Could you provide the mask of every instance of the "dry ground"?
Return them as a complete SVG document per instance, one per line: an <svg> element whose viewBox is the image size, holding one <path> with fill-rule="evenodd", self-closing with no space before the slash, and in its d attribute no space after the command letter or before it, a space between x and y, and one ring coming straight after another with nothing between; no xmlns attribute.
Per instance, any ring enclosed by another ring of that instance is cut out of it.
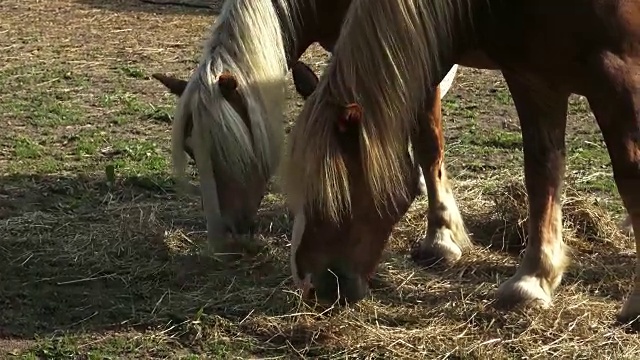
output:
<svg viewBox="0 0 640 360"><path fill-rule="evenodd" d="M570 124L565 237L574 250L573 262L550 310L504 313L490 307L496 286L515 272L519 247L506 245L521 242L523 218L521 200L522 148L515 110L499 73L463 68L445 102L448 166L455 182L455 192L477 246L464 260L451 268L420 269L407 258L410 244L424 233L422 218L427 203L418 201L396 231L378 271L382 282L366 301L354 307L325 313L305 306L291 290L287 260L291 223L278 194L269 194L262 208L256 237L239 261L199 257L198 246L204 239L204 222L196 199L184 199L174 194L169 175L169 125L175 99L148 75L162 70L186 78L198 60L200 46L215 13L211 10L144 4L135 0L1 0L0 9L0 243L0 357L89 359L142 358L495 358L636 358L640 353L640 339L612 322L631 284L634 259L633 243L614 228L622 214L604 145L584 100L572 99ZM304 57L319 72L328 58L316 48ZM290 121L303 102L290 90ZM110 164L115 170L115 177L104 174Z"/></svg>

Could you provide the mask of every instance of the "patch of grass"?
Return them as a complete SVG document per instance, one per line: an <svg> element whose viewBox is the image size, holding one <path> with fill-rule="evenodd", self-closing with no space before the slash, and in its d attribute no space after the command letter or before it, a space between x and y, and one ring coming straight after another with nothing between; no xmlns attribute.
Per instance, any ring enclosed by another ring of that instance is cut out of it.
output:
<svg viewBox="0 0 640 360"><path fill-rule="evenodd" d="M138 140L117 141L113 147L113 162L118 172L128 175L143 175L167 171L169 165L166 154L162 152L154 142Z"/></svg>
<svg viewBox="0 0 640 360"><path fill-rule="evenodd" d="M53 96L39 94L27 99L14 102L9 106L5 106L6 110L10 113L9 116L19 116L25 119L31 125L37 127L48 127L74 125L78 125L83 122L82 111L75 106Z"/></svg>
<svg viewBox="0 0 640 360"><path fill-rule="evenodd" d="M502 132L497 134L491 143L492 146L505 149L522 149L522 137L520 133L512 132Z"/></svg>
<svg viewBox="0 0 640 360"><path fill-rule="evenodd" d="M508 150L513 149L517 149L522 150L522 136L520 132L515 132L498 131L486 135L484 139L478 139L478 145Z"/></svg>
<svg viewBox="0 0 640 360"><path fill-rule="evenodd" d="M18 120L23 123L41 129L85 124L85 109L79 106L84 89L90 86L90 82L87 76L56 64L51 66L33 65L26 65L22 63L13 67L6 67L0 71L0 87L7 90L0 97L0 111L7 120Z"/></svg>
<svg viewBox="0 0 640 360"><path fill-rule="evenodd" d="M92 137L82 137L77 141L75 145L75 149L76 155L80 156L84 156L89 155L89 156L96 155L100 146L96 139Z"/></svg>
<svg viewBox="0 0 640 360"><path fill-rule="evenodd" d="M575 116L591 116L591 110L588 103L586 99L582 96L574 95L570 97L569 102L568 114Z"/></svg>
<svg viewBox="0 0 640 360"><path fill-rule="evenodd" d="M107 335L99 338L89 336L85 337L78 337L62 336L51 339L44 339L35 347L27 352L20 355L22 359L74 359L79 358L100 360L109 359L116 359L141 356L143 355L150 356L154 358L171 356L175 351L161 342L156 341L152 338L146 338L141 333L138 337L124 338L120 338Z"/></svg>
<svg viewBox="0 0 640 360"><path fill-rule="evenodd" d="M576 186L581 190L605 194L609 196L617 197L618 195L613 178L611 164L608 153L604 144L600 138L572 138L568 142L569 153L567 158L569 173L575 180Z"/></svg>
<svg viewBox="0 0 640 360"><path fill-rule="evenodd" d="M9 174L13 174L29 172L35 174L55 173L59 171L63 170L63 165L57 160L49 156L32 159L29 159L10 161L5 170Z"/></svg>
<svg viewBox="0 0 640 360"><path fill-rule="evenodd" d="M149 107L145 113L145 117L151 120L162 123L166 123L171 124L173 115L173 108L167 105L155 106L151 103Z"/></svg>
<svg viewBox="0 0 640 360"><path fill-rule="evenodd" d="M44 149L40 145L28 138L20 137L15 140L15 144L14 153L16 159L32 159L40 157L41 153Z"/></svg>
<svg viewBox="0 0 640 360"><path fill-rule="evenodd" d="M51 91L59 94L63 94L80 87L89 87L91 84L91 80L87 74L80 71L73 67L64 64L56 63L44 65L40 63L36 64L30 63L13 63L9 66L3 67L0 71L0 86L7 88L9 94L15 94L21 92L41 93L46 93Z"/></svg>
<svg viewBox="0 0 640 360"><path fill-rule="evenodd" d="M127 92L115 92L117 93L103 95L100 102L101 105L106 108L115 106L119 107L119 115L136 115L140 113L144 113L147 107L147 105L137 97L137 95Z"/></svg>
<svg viewBox="0 0 640 360"><path fill-rule="evenodd" d="M63 336L40 343L38 347L32 352L32 356L48 358L72 358L78 355L78 349L75 343L74 339L68 338Z"/></svg>
<svg viewBox="0 0 640 360"><path fill-rule="evenodd" d="M147 77L142 69L132 66L121 66L119 69L125 76L136 79L143 79Z"/></svg>
<svg viewBox="0 0 640 360"><path fill-rule="evenodd" d="M458 139L457 139L461 145L470 146L489 151L522 151L522 137L520 132L493 130L492 131L484 130L473 125L469 125L464 132L460 132Z"/></svg>
<svg viewBox="0 0 640 360"><path fill-rule="evenodd" d="M467 102L466 99L459 99L451 97L442 99L442 110L444 115L454 116L458 118L464 119L468 121L474 121L477 117L477 113L476 111L478 106L472 103L471 101Z"/></svg>
<svg viewBox="0 0 640 360"><path fill-rule="evenodd" d="M171 123L171 114L173 110L169 105L157 105L143 101L137 95L127 92L114 92L116 93L103 95L100 99L100 105L105 108L116 109L112 117L112 123L120 125L128 123L132 120L139 119L148 119L164 123Z"/></svg>
<svg viewBox="0 0 640 360"><path fill-rule="evenodd" d="M491 96L495 98L499 104L507 106L513 106L514 104L509 90L505 86L504 88L500 87L495 87L497 88L492 88L490 92Z"/></svg>

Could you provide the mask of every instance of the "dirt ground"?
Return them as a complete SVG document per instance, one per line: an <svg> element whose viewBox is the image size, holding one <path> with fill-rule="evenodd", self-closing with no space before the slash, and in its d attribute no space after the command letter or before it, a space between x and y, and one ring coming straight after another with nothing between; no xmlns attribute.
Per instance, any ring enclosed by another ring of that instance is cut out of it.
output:
<svg viewBox="0 0 640 360"><path fill-rule="evenodd" d="M0 310L0 353L3 358L45 359L354 358L455 358L637 358L640 354L639 336L614 323L615 315L631 287L635 256L632 240L615 228L624 214L612 180L609 157L584 98L572 97L567 142L569 149L565 206L565 239L573 250L573 261L550 309L503 312L491 307L496 287L514 273L525 234L522 189L522 146L515 109L500 73L462 68L444 103L448 166L460 207L476 247L457 264L447 268L421 269L409 259L409 247L424 234L425 199L418 200L395 231L378 272L382 284L357 306L324 312L301 303L292 286L287 261L291 222L280 195L275 190L264 199L255 237L239 260L199 256L205 227L198 199L176 195L170 178L169 127L176 99L149 75L161 71L187 78L197 63L201 47L219 4L212 9L149 4L134 0L4 0L0 2ZM302 59L320 73L329 58L322 50L313 47ZM291 86L288 113L291 123L303 103Z"/></svg>

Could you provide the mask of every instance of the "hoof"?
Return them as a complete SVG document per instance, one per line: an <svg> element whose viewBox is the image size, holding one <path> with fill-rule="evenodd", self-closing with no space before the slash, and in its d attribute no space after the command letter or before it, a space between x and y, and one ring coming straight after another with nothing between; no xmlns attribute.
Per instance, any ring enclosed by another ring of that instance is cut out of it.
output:
<svg viewBox="0 0 640 360"><path fill-rule="evenodd" d="M628 326L636 331L640 331L640 294L631 294L627 299L623 307L620 312L616 318L617 322L622 325Z"/></svg>
<svg viewBox="0 0 640 360"><path fill-rule="evenodd" d="M457 262L462 256L462 250L452 241L453 234L449 229L443 228L438 231L432 236L435 240L430 240L428 235L412 253L412 259L421 266L429 267L437 264L441 264L447 266Z"/></svg>
<svg viewBox="0 0 640 360"><path fill-rule="evenodd" d="M631 221L630 216L627 216L623 222L619 224L619 228L624 234L629 235L634 235L634 230Z"/></svg>
<svg viewBox="0 0 640 360"><path fill-rule="evenodd" d="M635 333L640 332L640 315L633 316L624 315L621 313L616 316L616 325L621 326L627 330Z"/></svg>
<svg viewBox="0 0 640 360"><path fill-rule="evenodd" d="M229 260L236 260L248 254L253 254L258 252L257 245L259 244L254 243L250 237L246 236L233 236L227 233L226 235L218 236L214 238L210 238L206 245L202 247L200 253L205 256L212 257L221 258Z"/></svg>
<svg viewBox="0 0 640 360"><path fill-rule="evenodd" d="M551 304L551 296L541 286L541 280L532 276L520 276L516 275L508 280L499 287L497 291L497 297L496 306L500 308L511 309L518 307L529 307L548 308Z"/></svg>
<svg viewBox="0 0 640 360"><path fill-rule="evenodd" d="M378 275L374 275L369 278L369 279L368 283L371 290L373 290L392 289L393 285L388 282Z"/></svg>

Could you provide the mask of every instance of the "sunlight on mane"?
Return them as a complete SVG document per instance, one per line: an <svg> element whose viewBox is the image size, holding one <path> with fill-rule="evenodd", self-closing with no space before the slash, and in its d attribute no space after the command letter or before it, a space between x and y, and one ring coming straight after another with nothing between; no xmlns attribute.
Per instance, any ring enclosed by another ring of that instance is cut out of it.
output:
<svg viewBox="0 0 640 360"><path fill-rule="evenodd" d="M290 34L294 34L294 21L291 15L294 11L286 0L227 0L211 30L211 34L204 47L202 58L178 104L172 137L174 172L183 175L187 160L183 151L184 135L184 126L190 117L194 120L194 145L200 148L201 156L228 170L231 175L241 182L256 163L265 177L269 177L278 164L284 135L283 124L283 112L285 100L285 75L287 70L285 41L295 41ZM241 117L222 96L217 84L217 78L224 71L228 71L238 80L238 90L245 100L250 118L252 137ZM201 176L214 176L203 172L208 166L196 162ZM281 18L287 20L281 27Z"/></svg>

